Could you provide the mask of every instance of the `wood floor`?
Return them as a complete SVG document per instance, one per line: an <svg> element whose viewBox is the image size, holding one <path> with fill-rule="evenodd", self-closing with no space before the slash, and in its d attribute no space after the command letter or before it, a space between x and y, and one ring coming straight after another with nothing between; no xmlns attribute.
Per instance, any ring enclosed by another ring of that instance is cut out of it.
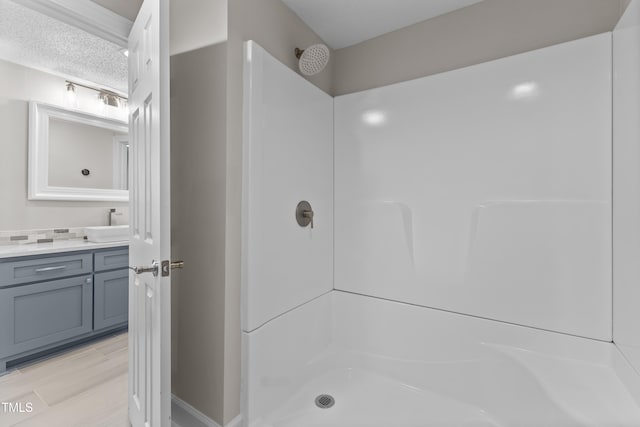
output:
<svg viewBox="0 0 640 427"><path fill-rule="evenodd" d="M0 427L16 426L25 427L129 427L127 416L127 366L128 362L127 347L128 333L120 333L70 350L48 359L21 366L0 377L0 402L22 402L24 410L27 402L32 402L32 412L8 413L0 405Z"/></svg>

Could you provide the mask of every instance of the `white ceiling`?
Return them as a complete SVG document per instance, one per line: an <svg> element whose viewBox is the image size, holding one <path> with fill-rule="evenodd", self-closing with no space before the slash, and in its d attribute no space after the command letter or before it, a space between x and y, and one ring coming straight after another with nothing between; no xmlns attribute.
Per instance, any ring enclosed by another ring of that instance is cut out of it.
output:
<svg viewBox="0 0 640 427"><path fill-rule="evenodd" d="M482 0L281 0L291 9L333 49L340 49L419 22L480 2Z"/></svg>
<svg viewBox="0 0 640 427"><path fill-rule="evenodd" d="M0 0L0 58L15 63L69 78L93 83L107 89L111 89L123 93L127 93L127 58L121 53L122 47L26 7L17 4L9 0Z"/></svg>

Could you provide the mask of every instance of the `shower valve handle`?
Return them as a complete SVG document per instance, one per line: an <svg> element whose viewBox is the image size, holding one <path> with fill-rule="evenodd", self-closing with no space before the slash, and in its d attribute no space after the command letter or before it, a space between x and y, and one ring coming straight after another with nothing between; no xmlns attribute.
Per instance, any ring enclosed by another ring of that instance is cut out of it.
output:
<svg viewBox="0 0 640 427"><path fill-rule="evenodd" d="M312 210L304 210L302 213L304 218L306 218L310 219L310 224L312 230L314 228L314 224L313 220L314 216L314 211Z"/></svg>

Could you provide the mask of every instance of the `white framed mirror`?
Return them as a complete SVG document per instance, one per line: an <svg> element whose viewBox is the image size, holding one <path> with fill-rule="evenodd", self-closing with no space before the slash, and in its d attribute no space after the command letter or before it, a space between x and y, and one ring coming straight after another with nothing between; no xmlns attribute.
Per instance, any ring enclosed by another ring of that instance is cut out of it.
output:
<svg viewBox="0 0 640 427"><path fill-rule="evenodd" d="M29 102L29 154L28 177L28 199L33 200L100 201L129 201L129 159L128 126L127 122L42 103Z"/></svg>

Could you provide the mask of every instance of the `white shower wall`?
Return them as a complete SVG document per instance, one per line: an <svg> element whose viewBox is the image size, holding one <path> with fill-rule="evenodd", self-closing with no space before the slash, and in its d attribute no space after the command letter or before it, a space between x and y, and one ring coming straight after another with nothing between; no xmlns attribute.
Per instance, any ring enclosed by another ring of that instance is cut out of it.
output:
<svg viewBox="0 0 640 427"><path fill-rule="evenodd" d="M613 32L614 66L614 173L613 177L614 207L614 261L614 341L639 373L640 371L640 230L638 220L640 216L640 115L640 1L633 0Z"/></svg>
<svg viewBox="0 0 640 427"><path fill-rule="evenodd" d="M611 218L611 34L603 34L438 75L335 98L335 285L336 289L608 341L612 339Z"/></svg>
<svg viewBox="0 0 640 427"><path fill-rule="evenodd" d="M250 41L245 44L244 85L243 178L242 329L247 332L253 331L272 319L333 289L333 98L310 83L269 54L255 42ZM296 221L296 206L303 200L309 201L314 212L314 227L300 227Z"/></svg>

